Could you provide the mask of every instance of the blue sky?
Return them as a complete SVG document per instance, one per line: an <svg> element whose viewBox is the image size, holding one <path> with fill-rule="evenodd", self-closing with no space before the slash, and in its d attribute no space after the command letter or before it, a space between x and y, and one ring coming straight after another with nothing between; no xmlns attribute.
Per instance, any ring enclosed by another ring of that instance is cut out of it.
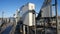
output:
<svg viewBox="0 0 60 34"><path fill-rule="evenodd" d="M0 0L0 17L2 17L2 11L4 11L4 17L12 17L14 13L15 13L17 9L21 7L23 5L29 2L33 3L37 6L36 7L35 11L38 13L41 7L44 0ZM58 15L60 15L60 0L58 0ZM52 2L54 2L53 0ZM54 11L54 10L53 9L53 11Z"/></svg>

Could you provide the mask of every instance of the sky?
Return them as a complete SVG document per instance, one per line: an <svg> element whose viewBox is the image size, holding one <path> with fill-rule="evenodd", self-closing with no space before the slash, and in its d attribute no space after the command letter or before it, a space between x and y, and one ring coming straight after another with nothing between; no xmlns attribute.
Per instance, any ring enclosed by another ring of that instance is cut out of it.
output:
<svg viewBox="0 0 60 34"><path fill-rule="evenodd" d="M15 14L17 9L18 9L22 6L29 2L34 3L36 7L35 10L38 14L39 12L39 11L42 5L44 0L0 0L0 17L2 17L2 12L4 12L4 17L12 17L13 15L14 14ZM60 17L60 0L58 0L58 14ZM53 10L52 10L55 15L54 9L53 7ZM54 3L54 0L51 2Z"/></svg>

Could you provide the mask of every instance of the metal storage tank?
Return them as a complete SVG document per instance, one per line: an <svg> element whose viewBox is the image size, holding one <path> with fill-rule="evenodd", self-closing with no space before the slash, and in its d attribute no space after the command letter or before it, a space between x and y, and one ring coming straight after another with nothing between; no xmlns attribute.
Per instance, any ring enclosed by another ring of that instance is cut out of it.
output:
<svg viewBox="0 0 60 34"><path fill-rule="evenodd" d="M22 18L23 24L30 26L36 25L35 24L35 16L34 11L35 13L34 9L35 11L35 5L32 3L28 3L25 5L23 5L21 9L22 13L21 16L22 14Z"/></svg>

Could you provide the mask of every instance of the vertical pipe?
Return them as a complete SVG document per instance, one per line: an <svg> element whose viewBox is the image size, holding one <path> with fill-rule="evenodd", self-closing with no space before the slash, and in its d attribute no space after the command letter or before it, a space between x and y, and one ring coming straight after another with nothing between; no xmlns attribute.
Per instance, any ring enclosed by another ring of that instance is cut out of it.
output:
<svg viewBox="0 0 60 34"><path fill-rule="evenodd" d="M23 25L23 34L25 34L25 25Z"/></svg>
<svg viewBox="0 0 60 34"><path fill-rule="evenodd" d="M36 14L35 12L35 34L37 34L37 26L36 28L37 25Z"/></svg>
<svg viewBox="0 0 60 34"><path fill-rule="evenodd" d="M36 24L35 27L35 34L37 34L36 31Z"/></svg>
<svg viewBox="0 0 60 34"><path fill-rule="evenodd" d="M3 20L3 11L2 13L2 22Z"/></svg>
<svg viewBox="0 0 60 34"><path fill-rule="evenodd" d="M29 26L27 26L27 34L29 34Z"/></svg>
<svg viewBox="0 0 60 34"><path fill-rule="evenodd" d="M55 5L56 17L56 34L58 34L58 17L57 6L57 0L55 0Z"/></svg>

